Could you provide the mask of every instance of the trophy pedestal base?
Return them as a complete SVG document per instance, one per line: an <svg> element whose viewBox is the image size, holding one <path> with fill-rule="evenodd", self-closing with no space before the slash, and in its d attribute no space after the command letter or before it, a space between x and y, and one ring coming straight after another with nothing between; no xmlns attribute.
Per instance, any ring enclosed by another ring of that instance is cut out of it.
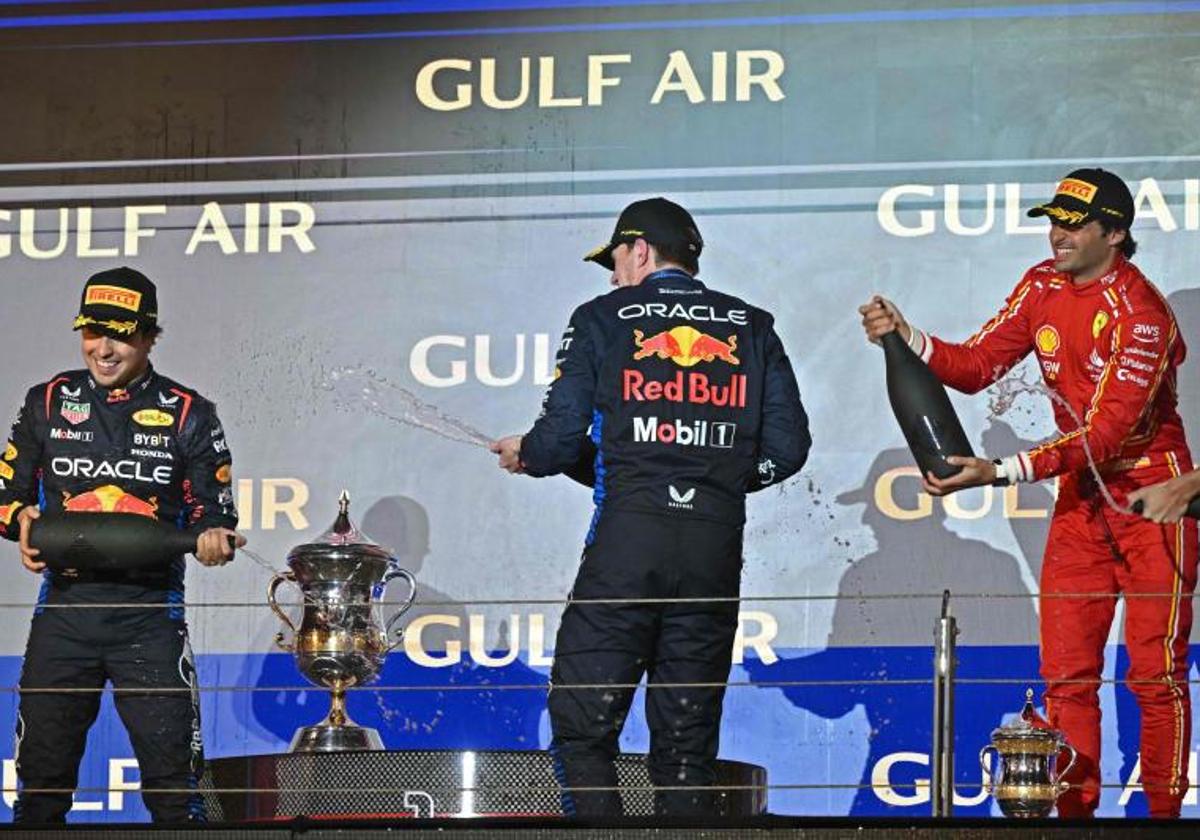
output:
<svg viewBox="0 0 1200 840"><path fill-rule="evenodd" d="M389 750L385 751L311 752L228 757L210 760L201 787L211 822L267 821L304 816L362 818L512 817L522 820L563 817L560 789L551 755L545 751L482 750ZM764 767L718 759L713 784L722 787L711 817L751 817L767 813L767 775ZM615 761L626 815L648 817L654 813L653 793L644 754L620 754ZM514 837L550 837L527 827ZM606 837L627 836L607 831Z"/></svg>
<svg viewBox="0 0 1200 840"><path fill-rule="evenodd" d="M320 724L297 729L289 746L289 752L296 753L349 752L358 751L383 750L383 743L377 730L350 723L341 725Z"/></svg>

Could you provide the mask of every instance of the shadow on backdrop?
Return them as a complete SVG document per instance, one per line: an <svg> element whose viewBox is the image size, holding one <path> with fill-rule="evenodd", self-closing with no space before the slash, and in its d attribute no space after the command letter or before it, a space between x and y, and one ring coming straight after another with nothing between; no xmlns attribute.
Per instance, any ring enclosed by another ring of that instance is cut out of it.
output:
<svg viewBox="0 0 1200 840"><path fill-rule="evenodd" d="M836 497L840 505L864 504L862 523L872 530L878 549L851 562L840 583L826 650L767 666L754 659L744 665L754 680L846 680L854 684L783 687L783 694L794 706L828 719L840 719L862 704L870 725L868 758L857 778L830 778L832 784L861 784L851 808L851 815L929 815L928 785L932 695L932 640L942 592L1007 594L1008 598L963 598L951 602L960 627L959 677L1037 680L1036 620L1030 593L1021 574L1018 559L979 540L961 538L948 528L944 504L936 499L926 508L908 449L888 449L873 461L861 487ZM990 801L983 795L977 753L1006 714L1019 710L1024 688L1016 684L960 685L956 694L956 815L990 814ZM890 498L913 518L901 520L883 511L876 500L890 482ZM869 788L873 781L885 781L890 787L878 792ZM888 680L922 680L920 684L889 684Z"/></svg>
<svg viewBox="0 0 1200 840"><path fill-rule="evenodd" d="M467 639L469 615L465 606L425 583L422 573L431 550L429 519L424 507L406 495L382 497L364 515L360 527L372 540L391 548L399 563L418 579L418 599L399 624L407 628L419 617L439 616L438 623L430 624L420 633L420 646L431 664L414 662L402 645L389 655L377 681L368 690L349 692L347 710L358 724L378 729L387 749L538 749L539 722L544 711L548 676L526 666L519 658L501 666L478 665L468 651ZM307 691L256 691L252 702L255 721L288 743L297 728L319 722L328 710L328 692L314 688ZM255 686L276 688L307 685L289 654L275 653L265 657ZM486 651L491 659L507 659L510 630L506 622L497 625L497 644ZM398 584L387 593L387 601L403 598L404 585ZM389 617L394 606L383 609Z"/></svg>

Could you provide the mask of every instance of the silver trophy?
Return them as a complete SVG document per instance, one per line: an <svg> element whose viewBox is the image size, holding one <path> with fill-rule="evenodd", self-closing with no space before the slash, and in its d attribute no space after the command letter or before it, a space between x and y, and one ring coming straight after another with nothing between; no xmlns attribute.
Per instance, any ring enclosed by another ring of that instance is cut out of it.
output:
<svg viewBox="0 0 1200 840"><path fill-rule="evenodd" d="M298 728L288 749L293 752L324 752L384 749L378 731L357 725L346 713L345 689L371 683L379 674L387 654L399 644L404 631L392 629L416 597L416 582L412 574L398 566L388 550L370 540L348 519L349 495L343 491L335 524L314 542L294 547L287 557L288 571L277 573L268 584L267 597L272 610L292 632L289 642L282 631L276 635L276 645L294 654L299 670L313 683L331 690L331 703L328 715L319 724ZM274 594L284 582L296 585L303 595L303 613L298 625L279 607ZM389 582L402 577L409 590L399 609L384 622L379 603Z"/></svg>
<svg viewBox="0 0 1200 840"><path fill-rule="evenodd" d="M980 751L980 762L987 779L987 787L1005 816L1020 818L1046 817L1050 814L1059 796L1070 787L1063 779L1075 762L1077 755L1075 749L1067 744L1062 733L1052 728L1033 708L1033 690L1028 688L1025 703L1017 722L995 729L991 735L991 743ZM1056 773L1057 756L1065 749L1070 756L1067 766ZM993 757L990 769L984 759L990 751Z"/></svg>

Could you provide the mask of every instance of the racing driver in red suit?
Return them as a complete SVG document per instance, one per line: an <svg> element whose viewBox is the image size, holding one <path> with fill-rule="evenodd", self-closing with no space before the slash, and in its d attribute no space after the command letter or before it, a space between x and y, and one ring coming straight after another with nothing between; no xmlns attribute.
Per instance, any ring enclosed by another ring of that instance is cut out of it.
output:
<svg viewBox="0 0 1200 840"><path fill-rule="evenodd" d="M1125 637L1131 664L1126 679L1141 708L1142 783L1153 818L1177 817L1188 786L1191 717L1187 677L1187 656L1197 564L1196 520L1162 524L1128 513L1129 494L1193 469L1176 403L1176 371L1186 353L1173 314L1162 295L1129 260L1137 247L1129 233L1135 207L1127 186L1115 174L1099 169L1074 170L1059 184L1052 200L1029 211L1029 216L1049 216L1052 257L1028 270L999 313L964 343L952 344L910 327L892 303L878 296L860 308L867 336L873 341L895 328L947 386L972 394L992 384L1031 351L1036 354L1046 386L1055 394L1054 413L1061 435L1031 450L1000 459L950 458L964 469L948 479L924 478L925 491L941 496L966 487L1059 478L1059 490L1041 571L1040 624L1041 674L1046 683L1045 702L1051 724L1062 731L1080 756L1067 779L1073 786L1057 800L1060 817L1091 817L1100 798L1100 733L1099 680L1118 593L1125 593ZM1088 464L1089 453L1118 507L1107 504Z"/></svg>

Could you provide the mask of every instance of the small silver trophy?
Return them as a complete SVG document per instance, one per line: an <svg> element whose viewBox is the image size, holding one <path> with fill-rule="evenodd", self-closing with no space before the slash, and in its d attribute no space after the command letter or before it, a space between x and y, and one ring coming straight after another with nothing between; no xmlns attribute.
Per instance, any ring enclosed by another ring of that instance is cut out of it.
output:
<svg viewBox="0 0 1200 840"><path fill-rule="evenodd" d="M995 729L991 734L991 743L980 751L980 763L987 778L986 785L1005 816L1017 818L1033 818L1049 816L1058 797L1070 787L1063 779L1075 762L1077 755L1075 749L1067 744L1061 732L1052 729L1033 707L1033 689L1027 689L1025 704L1017 720L1012 724ZM1067 766L1056 773L1057 756L1061 750L1069 751L1070 757ZM990 769L984 758L990 751L993 757Z"/></svg>
<svg viewBox="0 0 1200 840"><path fill-rule="evenodd" d="M384 749L378 731L357 725L346 713L345 689L371 683L379 674L387 654L399 644L404 631L396 630L394 640L389 642L393 626L412 604L418 590L413 575L397 565L389 550L371 541L349 520L349 494L342 491L336 523L314 542L294 547L287 557L288 571L277 573L268 584L267 597L271 608L293 634L287 643L284 632L277 633L276 645L294 654L299 670L314 684L331 690L330 712L319 724L298 728L288 749L293 752L325 752ZM285 582L297 585L303 596L303 613L298 627L276 602L275 591ZM384 622L378 605L390 580L403 577L409 590L400 608Z"/></svg>

